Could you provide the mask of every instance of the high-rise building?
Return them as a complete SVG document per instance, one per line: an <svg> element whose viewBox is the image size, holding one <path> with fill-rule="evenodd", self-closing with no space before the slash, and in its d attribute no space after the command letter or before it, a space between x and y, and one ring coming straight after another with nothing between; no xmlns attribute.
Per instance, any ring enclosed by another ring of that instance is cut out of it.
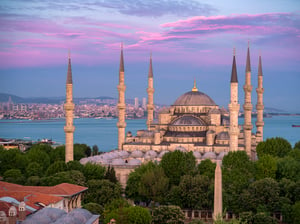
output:
<svg viewBox="0 0 300 224"><path fill-rule="evenodd" d="M139 101L138 97L135 97L134 100L134 108L137 109L139 108Z"/></svg>
<svg viewBox="0 0 300 224"><path fill-rule="evenodd" d="M147 108L147 99L144 97L143 96L142 103L142 107L145 111Z"/></svg>

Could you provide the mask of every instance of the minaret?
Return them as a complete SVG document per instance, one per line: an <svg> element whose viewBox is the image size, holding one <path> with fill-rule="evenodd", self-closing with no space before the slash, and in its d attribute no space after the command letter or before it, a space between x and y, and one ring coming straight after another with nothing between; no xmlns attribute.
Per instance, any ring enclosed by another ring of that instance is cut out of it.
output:
<svg viewBox="0 0 300 224"><path fill-rule="evenodd" d="M72 75L71 64L70 51L69 53L68 64L68 68L66 86L66 102L64 105L66 124L64 127L65 135L65 162L73 161L73 135L75 128L73 125L73 115L74 111L73 94L73 88Z"/></svg>
<svg viewBox="0 0 300 224"><path fill-rule="evenodd" d="M125 118L125 111L126 107L125 100L125 93L126 87L124 81L124 68L123 49L123 44L121 44L120 66L119 71L119 83L118 87L119 97L118 106L117 104L119 120L117 124L118 130L118 149L121 150L122 150L122 146L125 140L125 129L126 125Z"/></svg>
<svg viewBox="0 0 300 224"><path fill-rule="evenodd" d="M244 108L244 133L245 145L245 149L248 155L251 156L251 134L253 126L251 121L252 111L251 95L252 89L253 88L251 84L251 75L250 56L249 43L248 41L248 46L246 64L246 75L244 89L245 100L243 108Z"/></svg>
<svg viewBox="0 0 300 224"><path fill-rule="evenodd" d="M238 103L238 81L236 63L235 53L235 49L234 48L233 60L231 77L230 86L231 90L230 97L230 103L228 106L230 114L230 151L237 151L238 149L238 138L239 132L238 121L238 117L240 106Z"/></svg>
<svg viewBox="0 0 300 224"><path fill-rule="evenodd" d="M154 111L153 94L154 94L153 81L153 76L152 59L152 54L151 52L150 59L149 69L148 78L148 86L147 90L148 96L147 113L148 111L147 120L147 125L149 131L150 129L150 127L153 121Z"/></svg>
<svg viewBox="0 0 300 224"><path fill-rule="evenodd" d="M264 90L263 85L263 78L262 67L261 54L259 57L258 76L258 86L256 90L257 94L257 103L256 107L257 113L257 118L256 125L258 142L264 141L263 140L263 125L264 127L263 114L264 107L263 100L263 94Z"/></svg>
<svg viewBox="0 0 300 224"><path fill-rule="evenodd" d="M214 191L214 220L215 220L219 218L223 219L222 218L222 181L222 173L221 168L219 164L219 161L217 161L216 164L215 174Z"/></svg>

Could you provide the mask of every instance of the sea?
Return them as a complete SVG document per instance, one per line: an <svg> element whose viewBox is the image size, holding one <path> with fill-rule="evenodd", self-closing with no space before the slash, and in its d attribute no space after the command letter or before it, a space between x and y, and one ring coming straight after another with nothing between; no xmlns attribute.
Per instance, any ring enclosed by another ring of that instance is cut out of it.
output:
<svg viewBox="0 0 300 224"><path fill-rule="evenodd" d="M65 135L64 131L65 119L54 119L52 120L0 120L0 138L7 139L17 139L37 141L44 139L50 139L57 144L64 144L65 140ZM118 139L117 138L117 119L105 119L83 118L74 119L75 130L74 135L74 143L82 143L90 146L97 145L100 151L106 152L117 148ZM293 147L296 142L300 141L300 127L292 127L293 124L300 125L300 116L274 116L270 118L264 118L265 125L264 128L264 139L275 137L282 137L289 141ZM135 119L133 120L126 120L127 125L126 132L130 131L135 135L137 130L146 129L146 119ZM253 119L254 128L253 132L255 132L255 119ZM243 124L243 119L239 119L239 123Z"/></svg>

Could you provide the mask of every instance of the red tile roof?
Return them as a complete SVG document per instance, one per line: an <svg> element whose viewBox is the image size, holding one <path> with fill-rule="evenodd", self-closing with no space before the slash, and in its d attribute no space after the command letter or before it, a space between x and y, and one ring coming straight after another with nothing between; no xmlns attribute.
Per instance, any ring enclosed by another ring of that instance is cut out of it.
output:
<svg viewBox="0 0 300 224"><path fill-rule="evenodd" d="M87 190L89 188L67 183L63 183L55 186L24 186L16 184L9 183L1 181L0 182L0 192L3 191L17 191L32 192L36 192L40 193L53 195L58 196L70 197L74 195L82 192Z"/></svg>

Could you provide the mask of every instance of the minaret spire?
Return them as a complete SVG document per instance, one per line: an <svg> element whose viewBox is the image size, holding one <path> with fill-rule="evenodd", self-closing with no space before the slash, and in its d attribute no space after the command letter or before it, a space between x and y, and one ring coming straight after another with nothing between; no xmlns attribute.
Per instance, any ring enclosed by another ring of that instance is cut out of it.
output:
<svg viewBox="0 0 300 224"><path fill-rule="evenodd" d="M233 60L231 76L230 91L231 89L230 98L230 103L228 106L230 114L230 151L237 151L238 149L238 136L240 131L238 125L238 117L240 106L238 103L238 85L237 70L236 65L235 50L234 48Z"/></svg>
<svg viewBox="0 0 300 224"><path fill-rule="evenodd" d="M256 90L257 94L257 106L256 104L257 116L256 126L257 131L256 135L257 139L257 142L259 142L263 141L263 126L264 128L263 113L264 108L263 99L263 94L264 90L263 85L263 79L262 66L261 55L259 55L259 59L258 74L258 85Z"/></svg>
<svg viewBox="0 0 300 224"><path fill-rule="evenodd" d="M148 96L147 113L148 111L147 120L147 124L148 130L150 130L152 122L153 122L154 116L154 103L153 96L154 92L153 83L153 76L152 59L152 51L150 54L149 70L148 77L148 86L147 90Z"/></svg>
<svg viewBox="0 0 300 224"><path fill-rule="evenodd" d="M194 85L192 89L193 92L197 92L198 90L196 86L196 79L194 79Z"/></svg>
<svg viewBox="0 0 300 224"><path fill-rule="evenodd" d="M251 152L251 146L252 146L251 142L252 134L251 134L253 126L251 121L252 117L252 110L251 95L253 86L251 84L251 73L250 58L249 41L248 43L247 55L246 64L246 75L244 88L245 98L244 107L243 105L244 111L244 131L245 149L246 151L249 156L252 157Z"/></svg>
<svg viewBox="0 0 300 224"><path fill-rule="evenodd" d="M117 124L118 130L118 149L121 150L122 150L122 146L125 141L125 127L126 129L125 114L126 105L125 102L125 92L126 88L124 80L124 67L123 48L123 44L122 42L121 47L120 61L119 76L119 83L118 87L119 97L117 108L118 108L119 120Z"/></svg>
<svg viewBox="0 0 300 224"><path fill-rule="evenodd" d="M75 128L73 125L74 104L73 101L73 83L72 78L71 59L70 52L69 50L68 61L68 68L66 84L66 102L64 105L66 124L64 127L65 135L65 162L73 161L74 157L73 156L73 135Z"/></svg>

